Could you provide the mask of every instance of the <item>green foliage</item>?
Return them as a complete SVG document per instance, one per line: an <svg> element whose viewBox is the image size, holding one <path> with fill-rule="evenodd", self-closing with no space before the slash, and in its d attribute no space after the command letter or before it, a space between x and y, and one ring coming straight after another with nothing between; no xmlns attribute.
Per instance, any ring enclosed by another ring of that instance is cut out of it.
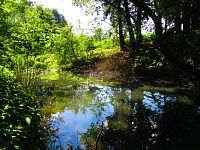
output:
<svg viewBox="0 0 200 150"><path fill-rule="evenodd" d="M58 10L54 9L52 10L53 16L53 17L58 25L61 26L61 27L66 25L66 21L63 15L61 14L59 14Z"/></svg>
<svg viewBox="0 0 200 150"><path fill-rule="evenodd" d="M22 149L30 147L36 147L39 141L37 141L39 126L41 116L39 114L35 97L20 87L12 77L8 76L6 72L5 71L1 71L0 76L0 86L1 84L0 91L0 123L1 121L0 128L0 150L1 148L16 149Z"/></svg>
<svg viewBox="0 0 200 150"><path fill-rule="evenodd" d="M94 37L95 41L101 41L104 37L103 36L104 32L103 34L103 29L102 28L99 28L95 29L94 33Z"/></svg>
<svg viewBox="0 0 200 150"><path fill-rule="evenodd" d="M109 49L118 47L120 45L116 42L118 41L115 41L115 40L111 38L109 38L99 41L95 42L94 45L95 47L103 49Z"/></svg>
<svg viewBox="0 0 200 150"><path fill-rule="evenodd" d="M90 59L94 49L94 41L92 37L82 34L78 35L74 35L72 32L72 27L71 27L67 25L66 27L60 28L60 33L55 35L55 43L54 45L55 53L57 56L58 63L61 69L70 69L70 68L80 64L80 62L87 62L88 59Z"/></svg>
<svg viewBox="0 0 200 150"><path fill-rule="evenodd" d="M15 28L14 26L13 30L15 30L14 34L12 36L12 43L10 44L10 48L14 48L15 52L24 54L29 55L37 55L43 53L45 49L49 47L49 42L51 42L50 37L51 39L51 33L50 28L53 21L49 21L52 20L52 16L51 11L47 9L43 9L40 5L36 7L29 7L23 11L26 11L16 16Z"/></svg>
<svg viewBox="0 0 200 150"><path fill-rule="evenodd" d="M199 67L200 65L200 59L199 61L200 53L200 49L199 45L200 39L200 30L198 30L188 33L177 33L176 35L170 36L169 45L168 45L170 50L173 50L173 54L177 57L175 58L182 60L180 61L186 62L189 64L194 65L192 66Z"/></svg>
<svg viewBox="0 0 200 150"><path fill-rule="evenodd" d="M156 37L154 33L149 33L141 35L143 36L143 43L150 42L151 42L155 41Z"/></svg>
<svg viewBox="0 0 200 150"><path fill-rule="evenodd" d="M36 69L46 70L47 68L47 64L41 63L42 62L37 62L37 64L36 62L34 66L35 68Z"/></svg>
<svg viewBox="0 0 200 150"><path fill-rule="evenodd" d="M72 33L72 28L70 26L66 26L60 29L59 30L59 34L55 34L54 40L54 49L56 50L55 53L58 57L59 63L59 65L61 65L69 63L75 59L77 59L77 56L75 48L76 41L74 39L74 35Z"/></svg>
<svg viewBox="0 0 200 150"><path fill-rule="evenodd" d="M93 41L92 37L82 34L77 36L76 37L78 43L77 48L80 52L80 55L85 52L86 53L88 53L95 48L94 45L94 39ZM87 56L87 54L84 55Z"/></svg>
<svg viewBox="0 0 200 150"><path fill-rule="evenodd" d="M0 18L5 18L2 22L4 21L4 25L0 29L2 31L0 35L1 39L0 43L1 47L0 48L3 49L1 57L2 63L9 64L5 62L9 60L10 60L11 57L15 57L15 55L20 54L31 56L40 54L47 50L51 45L51 41L52 29L50 29L56 21L53 21L53 16L51 10L47 9L44 9L40 6L35 7L31 7L26 1L14 2L16 1L7 1L9 2L4 2L0 7L3 11L5 13L0 14L1 16ZM3 33L5 32L6 34Z"/></svg>
<svg viewBox="0 0 200 150"><path fill-rule="evenodd" d="M156 76L160 76L160 74L164 74L169 68L167 67L167 63L163 56L161 55L159 51L159 47L150 39L144 36L147 39L144 39L144 41L148 41L143 43L143 48L138 51L136 55L136 52L133 58L134 64L134 69L136 73L142 74L146 74Z"/></svg>
<svg viewBox="0 0 200 150"><path fill-rule="evenodd" d="M40 113L36 99L31 92L38 95L40 89L36 82L39 82L38 77L38 73L49 68L53 69L57 67L54 65L55 59L52 61L52 57L47 56L41 61L36 58L40 55L49 53L52 47L54 34L56 34L56 23L53 17L52 11L41 6L32 6L31 2L25 1L6 0L1 2L0 7L0 79L0 123L0 149L32 149L40 147L39 145L41 131L40 123L41 119Z"/></svg>
<svg viewBox="0 0 200 150"><path fill-rule="evenodd" d="M45 67L43 68L48 71L53 70L58 70L58 66L57 62L58 64L57 56L54 54L45 54L43 55L39 55L36 57L35 66L36 64L40 64Z"/></svg>

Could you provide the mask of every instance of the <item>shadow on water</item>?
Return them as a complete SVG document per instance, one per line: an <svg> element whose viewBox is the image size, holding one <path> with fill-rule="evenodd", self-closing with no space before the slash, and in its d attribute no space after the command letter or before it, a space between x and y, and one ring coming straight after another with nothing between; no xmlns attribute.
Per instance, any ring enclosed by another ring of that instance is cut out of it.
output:
<svg viewBox="0 0 200 150"><path fill-rule="evenodd" d="M123 150L142 149L199 149L200 137L200 105L191 100L186 96L173 94L157 91L150 91L142 89L115 88L96 84L85 83L81 83L76 86L69 86L62 90L65 91L57 97L58 99L52 107L58 111L52 117L49 123L50 128L54 133L49 142L49 149L92 149L90 150L99 149L125 149ZM60 110L56 108L57 105L62 106Z"/></svg>

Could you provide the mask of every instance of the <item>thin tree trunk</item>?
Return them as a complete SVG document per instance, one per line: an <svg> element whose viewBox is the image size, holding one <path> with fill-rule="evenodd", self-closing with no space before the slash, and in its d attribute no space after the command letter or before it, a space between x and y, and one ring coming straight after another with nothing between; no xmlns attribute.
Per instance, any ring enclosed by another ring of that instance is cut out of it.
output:
<svg viewBox="0 0 200 150"><path fill-rule="evenodd" d="M192 7L191 20L192 24L191 22L191 28L195 30L199 28L200 26L200 1L199 0L195 0L197 1L192 2Z"/></svg>
<svg viewBox="0 0 200 150"><path fill-rule="evenodd" d="M142 11L140 7L138 7L137 14L136 29L136 35L137 41L137 45L140 45L142 41L141 27L142 25Z"/></svg>
<svg viewBox="0 0 200 150"><path fill-rule="evenodd" d="M175 20L175 29L177 32L181 32L181 28L180 17L180 12L176 15Z"/></svg>
<svg viewBox="0 0 200 150"><path fill-rule="evenodd" d="M183 22L183 31L187 33L188 32L190 32L190 16L188 12L188 10L184 11L183 12L183 19L184 17ZM189 9L188 7L187 9Z"/></svg>
<svg viewBox="0 0 200 150"><path fill-rule="evenodd" d="M128 5L128 1L126 0L124 0L125 14L125 16L128 28L130 40L130 45L131 49L135 47L135 41L134 32L132 26L131 18L130 11Z"/></svg>
<svg viewBox="0 0 200 150"><path fill-rule="evenodd" d="M125 49L125 45L123 33L122 17L120 13L118 15L118 20L119 32L120 46L121 51L124 51ZM118 6L119 10L121 8L121 4L119 1Z"/></svg>

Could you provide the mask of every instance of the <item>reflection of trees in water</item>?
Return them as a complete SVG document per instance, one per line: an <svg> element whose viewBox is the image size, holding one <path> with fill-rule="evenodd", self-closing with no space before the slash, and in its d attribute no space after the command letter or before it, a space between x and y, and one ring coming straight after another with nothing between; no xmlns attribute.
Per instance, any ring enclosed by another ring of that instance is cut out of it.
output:
<svg viewBox="0 0 200 150"><path fill-rule="evenodd" d="M46 133L49 135L46 135L48 139L47 141L48 141L47 145L48 149L62 149L62 144L61 146L60 137L63 135L59 135L58 132L59 128L61 123L65 121L63 119L62 117L58 115L59 116L54 116L53 118L46 127L47 129L45 130L49 132Z"/></svg>
<svg viewBox="0 0 200 150"><path fill-rule="evenodd" d="M85 144L87 149L92 150L96 149L98 145L98 149L124 149L128 150L137 149L199 149L200 137L200 115L198 112L198 107L188 102L187 98L183 97L172 97L156 92L141 92L136 94L136 90L132 91L125 88L113 88L104 86L85 84L81 86L75 88L75 95L72 97L64 101L67 109L73 111L76 115L78 112L87 113L88 110L98 118L95 122L93 122L87 132L81 135L80 141ZM108 109L107 105L112 105L113 113L107 113ZM81 149L78 147L73 147L72 145L71 149ZM105 115L110 117L106 117L105 121Z"/></svg>
<svg viewBox="0 0 200 150"><path fill-rule="evenodd" d="M108 117L107 118L107 125L102 127L97 124L92 124L91 127L82 137L83 140L89 149L95 149L98 135L102 129L102 132L98 144L98 149L123 149L127 150L138 149L199 149L200 137L200 115L197 108L193 105L189 103L185 103L180 100L175 100L175 98L151 92L144 92L144 98L147 98L152 103L145 103L145 100L138 99L134 99L134 94L131 99L119 100L117 105L115 105L114 110L114 114Z"/></svg>
<svg viewBox="0 0 200 150"><path fill-rule="evenodd" d="M83 83L79 85L80 86L66 88L63 92L55 97L60 100L59 101L55 101L55 103L59 103L61 106L65 106L65 110L70 110L72 113L76 115L90 113L96 117L98 121L96 122L101 122L101 120L105 120L105 116L112 113L110 101L111 97L113 97L113 90L115 89L107 86L103 86L92 84L87 83ZM62 144L58 144L62 142L59 141L62 136L62 135L57 134L62 130L60 130L60 126L62 126L62 120L61 120L57 117L51 121L49 131L54 131L50 134L52 134L51 139L50 137L49 143L52 148L62 148ZM71 143L67 141L70 145L70 149L78 149L80 148L73 145L75 143ZM77 136L78 138L78 133Z"/></svg>

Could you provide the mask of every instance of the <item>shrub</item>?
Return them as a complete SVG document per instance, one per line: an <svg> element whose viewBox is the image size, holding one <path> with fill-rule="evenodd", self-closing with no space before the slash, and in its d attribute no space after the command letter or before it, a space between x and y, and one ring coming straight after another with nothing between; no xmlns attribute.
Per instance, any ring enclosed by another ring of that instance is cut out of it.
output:
<svg viewBox="0 0 200 150"><path fill-rule="evenodd" d="M37 69L46 70L47 68L47 64L39 62L37 62L36 64L35 62L34 68Z"/></svg>
<svg viewBox="0 0 200 150"><path fill-rule="evenodd" d="M34 96L26 91L22 89L22 87L18 85L13 77L9 76L3 71L1 71L0 74L0 123L1 121L0 128L0 149L23 149L31 147L31 148L36 146L38 142L37 138L39 133L38 131L40 127L39 126L40 121L41 117L40 117L38 108L36 104L36 100Z"/></svg>

